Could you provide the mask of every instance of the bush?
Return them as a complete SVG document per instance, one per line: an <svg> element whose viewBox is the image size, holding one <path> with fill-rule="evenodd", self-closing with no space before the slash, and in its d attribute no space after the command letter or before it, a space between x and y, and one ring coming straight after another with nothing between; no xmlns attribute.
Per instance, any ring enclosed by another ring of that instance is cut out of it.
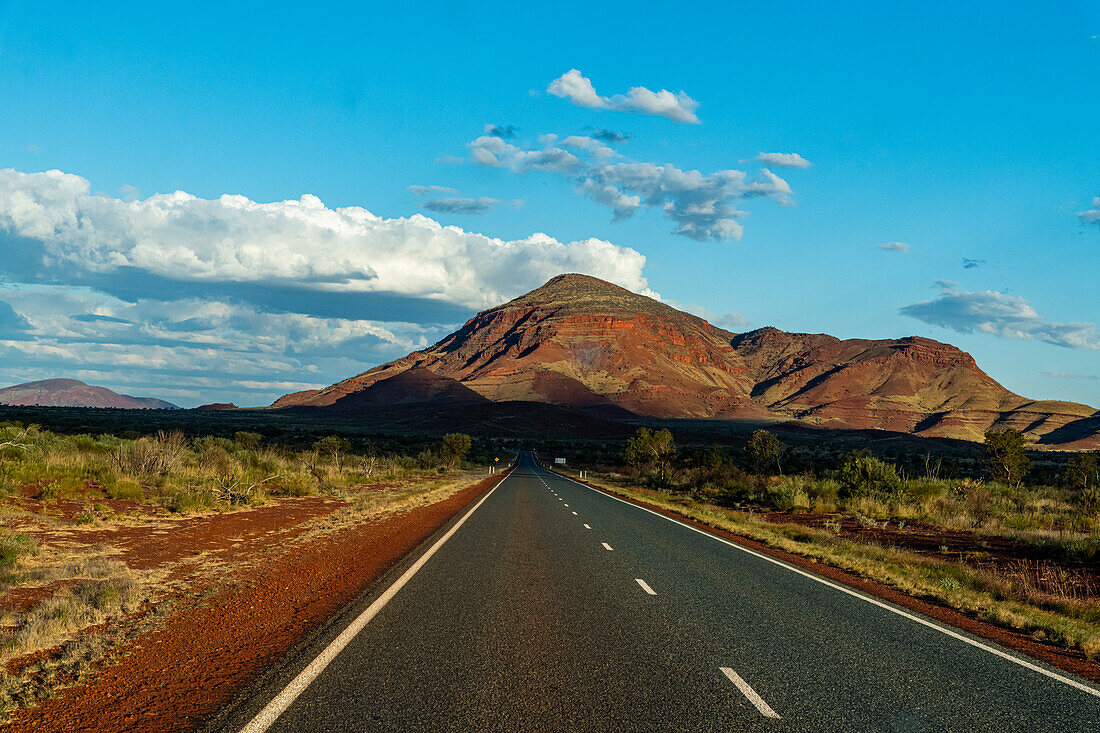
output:
<svg viewBox="0 0 1100 733"><path fill-rule="evenodd" d="M118 471L125 474L137 476L164 476L169 474L181 463L187 452L186 440L181 432L177 431L167 433L160 431L155 438L145 437L119 446L112 451L111 457Z"/></svg>
<svg viewBox="0 0 1100 733"><path fill-rule="evenodd" d="M122 479L117 481L106 489L106 493L109 498L119 500L135 500L139 501L144 498L144 492L140 484L136 481L128 479Z"/></svg>
<svg viewBox="0 0 1100 733"><path fill-rule="evenodd" d="M317 494L319 489L319 482L311 473L300 471L285 475L280 477L277 484L273 488L280 493L296 497L309 496Z"/></svg>
<svg viewBox="0 0 1100 733"><path fill-rule="evenodd" d="M135 594L133 584L127 579L108 579L81 582L74 587L72 594L86 605L100 612L109 612L121 610L129 605Z"/></svg>
<svg viewBox="0 0 1100 733"><path fill-rule="evenodd" d="M22 556L36 554L38 550L37 543L29 535L19 533L17 534L6 534L0 535L0 571L5 571L13 567Z"/></svg>
<svg viewBox="0 0 1100 733"><path fill-rule="evenodd" d="M241 447L247 450L255 450L259 445L262 437L259 433L243 431L237 431L234 436L234 441Z"/></svg>
<svg viewBox="0 0 1100 733"><path fill-rule="evenodd" d="M849 455L843 463L838 476L840 486L839 497L845 499L880 494L896 494L901 488L901 480L894 465L879 460L866 451L858 451Z"/></svg>
<svg viewBox="0 0 1100 733"><path fill-rule="evenodd" d="M785 483L775 486L769 487L765 495L768 504L781 511L789 511L800 508L808 508L810 504L809 496L801 488L789 483Z"/></svg>
<svg viewBox="0 0 1100 733"><path fill-rule="evenodd" d="M431 470L438 466L439 462L438 456L433 451L425 450L418 454L415 461L417 467L423 470Z"/></svg>
<svg viewBox="0 0 1100 733"><path fill-rule="evenodd" d="M1080 502L1081 508L1087 515L1094 516L1100 513L1100 486L1094 485L1083 490L1080 497Z"/></svg>
<svg viewBox="0 0 1100 733"><path fill-rule="evenodd" d="M186 514L213 509L217 507L218 503L212 491L189 488L183 488L175 491L167 495L165 502L166 508L175 513Z"/></svg>

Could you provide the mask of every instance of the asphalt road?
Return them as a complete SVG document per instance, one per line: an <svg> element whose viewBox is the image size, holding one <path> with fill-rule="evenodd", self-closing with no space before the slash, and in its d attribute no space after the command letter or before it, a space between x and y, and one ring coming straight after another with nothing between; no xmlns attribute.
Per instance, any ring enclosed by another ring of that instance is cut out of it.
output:
<svg viewBox="0 0 1100 733"><path fill-rule="evenodd" d="M859 596L543 470L524 454L513 472L467 516L426 543L324 633L294 655L213 724L217 730L282 731L722 731L753 730L1044 731L1100 731L1100 695L1087 683L986 643L944 633L943 627Z"/></svg>

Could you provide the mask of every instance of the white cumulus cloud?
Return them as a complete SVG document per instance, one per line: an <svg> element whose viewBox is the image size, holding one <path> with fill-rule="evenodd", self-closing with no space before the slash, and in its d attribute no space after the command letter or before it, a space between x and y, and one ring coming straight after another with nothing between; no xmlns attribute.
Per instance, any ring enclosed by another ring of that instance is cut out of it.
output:
<svg viewBox="0 0 1100 733"><path fill-rule="evenodd" d="M950 282L942 281L935 283L941 292L937 298L900 308L901 313L927 323L965 333L978 331L1004 338L1036 339L1067 348L1091 350L1100 350L1100 334L1092 323L1064 323L1052 322L1042 318L1031 304L1022 297L1009 295L995 291L969 292Z"/></svg>
<svg viewBox="0 0 1100 733"><path fill-rule="evenodd" d="M802 169L811 167L811 163L798 153L767 153L761 152L753 159L757 162L775 167L784 167Z"/></svg>
<svg viewBox="0 0 1100 733"><path fill-rule="evenodd" d="M550 83L547 90L550 94L568 99L578 106L665 117L673 122L698 124L699 120L695 113L699 104L683 91L675 93L663 89L655 92L645 87L633 87L625 95L619 94L608 97L599 95L590 80L577 69L572 69Z"/></svg>
<svg viewBox="0 0 1100 733"><path fill-rule="evenodd" d="M358 205L331 209L310 193L298 199L263 204L235 194L208 200L180 191L131 201L92 193L87 179L58 171L29 173L0 169L0 231L39 241L50 257L99 274L128 267L176 280L233 283L260 283L338 292L380 292L434 299L475 308L489 307L538 286L556 274L581 271L638 292L649 292L643 272L645 257L637 251L594 238L564 243L540 232L517 240L504 240L444 225L422 215L384 220ZM504 146L500 137L486 137ZM557 148L555 154L574 157Z"/></svg>
<svg viewBox="0 0 1100 733"><path fill-rule="evenodd" d="M738 202L753 198L768 198L784 205L791 203L792 190L785 180L764 167L753 178L741 170L721 170L707 175L695 170L686 171L672 165L624 160L603 142L580 136L572 136L560 141L553 135L543 135L535 148L513 144L495 136L482 136L470 143L472 160L480 164L522 173L537 171L557 174L573 181L578 193L612 209L615 219L627 218L641 207L658 209L675 224L674 233L697 240L736 240L742 236L742 226L737 220L747 213L739 209Z"/></svg>

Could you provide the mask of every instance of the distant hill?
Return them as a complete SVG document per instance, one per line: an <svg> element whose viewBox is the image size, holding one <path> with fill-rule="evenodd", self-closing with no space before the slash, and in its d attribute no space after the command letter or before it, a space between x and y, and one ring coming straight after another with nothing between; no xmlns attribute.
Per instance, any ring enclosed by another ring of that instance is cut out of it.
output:
<svg viewBox="0 0 1100 733"><path fill-rule="evenodd" d="M81 407L131 409L181 409L176 405L159 399L134 397L117 393L107 388L89 385L80 381L71 379L49 379L22 384L0 389L0 404L16 406Z"/></svg>
<svg viewBox="0 0 1100 733"><path fill-rule="evenodd" d="M357 407L425 403L425 384L444 385L453 393L458 385L493 403L547 403L607 418L643 416L667 419L732 419L767 423L796 421L807 426L848 429L881 429L923 436L980 440L988 428L1017 428L1035 442L1079 448L1100 447L1100 410L1078 403L1028 400L1006 389L978 367L971 355L951 345L916 336L887 340L839 339L830 335L790 333L769 327L737 335L714 326L703 319L593 277L563 274L524 296L480 313L436 345L319 390L282 397L274 406ZM394 378L415 371L406 385ZM390 381L383 394L371 391Z"/></svg>

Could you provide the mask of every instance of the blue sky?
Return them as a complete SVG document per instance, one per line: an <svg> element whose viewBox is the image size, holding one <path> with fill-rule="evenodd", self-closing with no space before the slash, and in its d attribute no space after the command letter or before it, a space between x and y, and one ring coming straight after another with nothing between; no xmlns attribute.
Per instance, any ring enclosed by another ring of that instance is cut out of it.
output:
<svg viewBox="0 0 1100 733"><path fill-rule="evenodd" d="M922 334L961 346L1006 387L1027 396L1100 403L1100 143L1100 3L717 3L713 4L561 3L538 9L454 3L366 4L360 8L286 5L0 2L0 382L68 376L189 406L215 400L260 405L289 390L323 385L433 342L477 310L528 290L560 271L583 270L687 307L735 331L761 326L873 339Z"/></svg>

